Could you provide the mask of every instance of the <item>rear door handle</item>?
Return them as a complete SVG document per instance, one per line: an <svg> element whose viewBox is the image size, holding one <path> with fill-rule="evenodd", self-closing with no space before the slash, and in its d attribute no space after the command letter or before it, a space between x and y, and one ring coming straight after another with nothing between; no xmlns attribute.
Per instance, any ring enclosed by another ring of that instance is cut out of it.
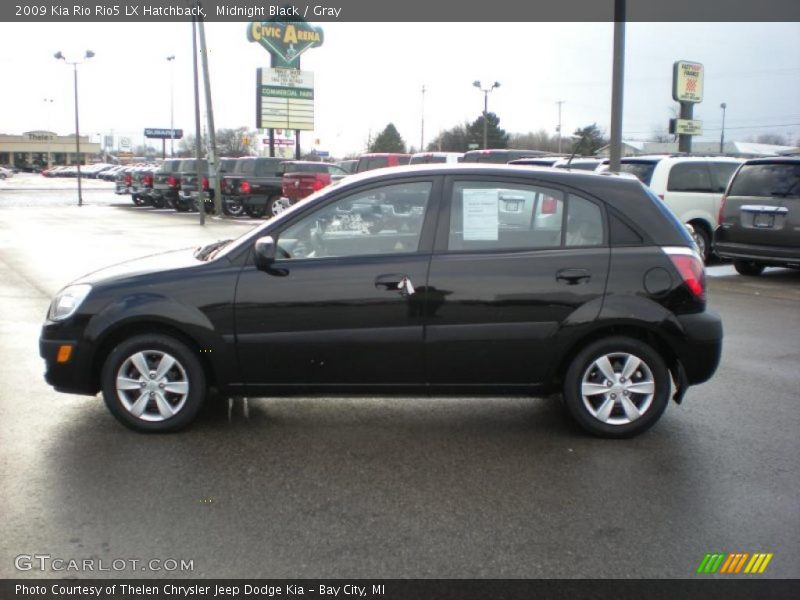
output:
<svg viewBox="0 0 800 600"><path fill-rule="evenodd" d="M409 277L404 274L387 274L378 276L375 280L375 287L379 289L384 289L388 291L397 291L402 295L411 295L415 293L415 289Z"/></svg>
<svg viewBox="0 0 800 600"><path fill-rule="evenodd" d="M591 272L585 269L564 269L556 272L556 280L560 282L564 282L570 285L574 285L584 281L589 281L591 278Z"/></svg>

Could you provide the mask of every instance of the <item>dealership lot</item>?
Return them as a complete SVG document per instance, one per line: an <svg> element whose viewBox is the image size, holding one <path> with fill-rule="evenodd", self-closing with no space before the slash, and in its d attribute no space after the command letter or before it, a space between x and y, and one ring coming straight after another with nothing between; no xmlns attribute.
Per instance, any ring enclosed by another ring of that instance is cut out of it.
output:
<svg viewBox="0 0 800 600"><path fill-rule="evenodd" d="M767 577L796 577L800 566L798 494L798 390L800 272L774 269L757 279L744 278L725 265L710 267L710 305L722 314L726 332L722 363L714 380L690 390L682 406L671 405L655 430L630 441L609 441L586 437L564 414L555 399L308 398L251 400L248 417L237 404L229 421L224 401L207 406L199 422L184 434L161 436L135 434L118 425L99 399L58 394L44 383L37 345L39 329L51 296L74 277L111 263L162 250L196 245L245 233L251 224L210 219L205 227L197 226L198 215L134 207L127 198L100 188L84 191L85 207L74 207L76 195L62 191L0 191L0 417L4 423L0 448L0 499L5 510L0 576L39 576L13 568L16 555L42 553L67 558L194 560L194 577L691 577L706 552L773 552ZM153 577L160 573L125 571L125 575Z"/></svg>

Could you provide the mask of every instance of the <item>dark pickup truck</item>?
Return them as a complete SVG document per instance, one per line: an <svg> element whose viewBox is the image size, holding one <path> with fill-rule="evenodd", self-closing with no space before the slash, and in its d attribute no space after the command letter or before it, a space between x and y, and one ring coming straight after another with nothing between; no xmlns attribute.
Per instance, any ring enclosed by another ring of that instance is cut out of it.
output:
<svg viewBox="0 0 800 600"><path fill-rule="evenodd" d="M286 159L270 157L259 157L238 159L231 174L223 176L221 187L223 197L223 208L227 215L238 216L243 212L253 218L270 217L274 216L273 204L278 203L282 196L282 186L283 164Z"/></svg>
<svg viewBox="0 0 800 600"><path fill-rule="evenodd" d="M172 159L164 161L159 169L154 172L152 191L150 195L151 202L155 208L163 208L169 205L174 207L174 203L178 196L178 192L180 185L180 178L178 172L183 159Z"/></svg>
<svg viewBox="0 0 800 600"><path fill-rule="evenodd" d="M206 194L205 201L206 212L213 212L215 192L214 191L214 175L210 172L208 161L204 159L202 161L202 170L203 174L200 185L198 187L198 175L196 165L196 161L186 161L194 163L192 170L180 171L180 183L179 198L178 202L189 206L189 210L197 210L197 199L201 189ZM220 158L219 163L220 176L224 176L232 171L237 159L233 158Z"/></svg>
<svg viewBox="0 0 800 600"><path fill-rule="evenodd" d="M130 174L131 180L129 187L132 200L136 206L143 206L151 203L150 195L153 187L154 173L158 167L155 165L149 165L134 169Z"/></svg>

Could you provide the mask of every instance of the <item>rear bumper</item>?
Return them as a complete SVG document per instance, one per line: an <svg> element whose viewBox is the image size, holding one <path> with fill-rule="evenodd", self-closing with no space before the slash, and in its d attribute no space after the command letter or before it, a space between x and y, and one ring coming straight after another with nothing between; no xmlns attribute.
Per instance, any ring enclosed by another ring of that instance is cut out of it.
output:
<svg viewBox="0 0 800 600"><path fill-rule="evenodd" d="M686 337L678 344L677 351L678 357L685 371L688 385L693 385L703 383L712 377L718 367L721 355L723 334L722 321L717 313L708 309L701 313L677 316Z"/></svg>
<svg viewBox="0 0 800 600"><path fill-rule="evenodd" d="M714 246L716 254L722 258L750 260L769 265L782 266L787 265L800 266L800 249L796 247L757 245L745 244L729 242L716 242Z"/></svg>

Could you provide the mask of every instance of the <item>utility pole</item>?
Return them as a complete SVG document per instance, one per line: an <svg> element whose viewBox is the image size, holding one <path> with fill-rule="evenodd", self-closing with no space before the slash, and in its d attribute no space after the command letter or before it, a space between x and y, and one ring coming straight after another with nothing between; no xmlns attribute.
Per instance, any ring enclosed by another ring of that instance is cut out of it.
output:
<svg viewBox="0 0 800 600"><path fill-rule="evenodd" d="M615 0L612 82L611 128L610 135L609 170L613 172L619 172L621 163L622 113L623 105L624 71L625 31L626 7L626 0Z"/></svg>
<svg viewBox="0 0 800 600"><path fill-rule="evenodd" d="M171 158L174 158L174 65L175 55L171 55L166 58L170 65L170 154Z"/></svg>
<svg viewBox="0 0 800 600"><path fill-rule="evenodd" d="M425 98L426 88L423 83L421 90L422 94L421 115L421 134L419 151L422 152L424 151L424 116Z"/></svg>
<svg viewBox="0 0 800 600"><path fill-rule="evenodd" d="M200 112L199 87L198 75L197 44L197 16L193 15L192 20L193 77L194 91L195 124L196 140L195 148L196 154L198 184L202 183L202 170L201 166L202 152L202 134ZM205 197L202 189L202 185L198 185L199 213L199 221L201 225L205 225L205 214L204 205Z"/></svg>
<svg viewBox="0 0 800 600"><path fill-rule="evenodd" d="M562 151L562 118L561 120L562 112L562 105L566 102L564 101L560 100L555 103L558 105L558 124L557 128L558 136L558 153L560 154Z"/></svg>
<svg viewBox="0 0 800 600"><path fill-rule="evenodd" d="M208 152L209 176L209 181L213 183L214 193L214 204L215 214L222 216L222 202L218 159L216 153L216 141L211 92L206 43L203 20L199 19L199 26L201 53L204 80L206 111L208 127L209 143ZM204 205L199 209L204 211Z"/></svg>

